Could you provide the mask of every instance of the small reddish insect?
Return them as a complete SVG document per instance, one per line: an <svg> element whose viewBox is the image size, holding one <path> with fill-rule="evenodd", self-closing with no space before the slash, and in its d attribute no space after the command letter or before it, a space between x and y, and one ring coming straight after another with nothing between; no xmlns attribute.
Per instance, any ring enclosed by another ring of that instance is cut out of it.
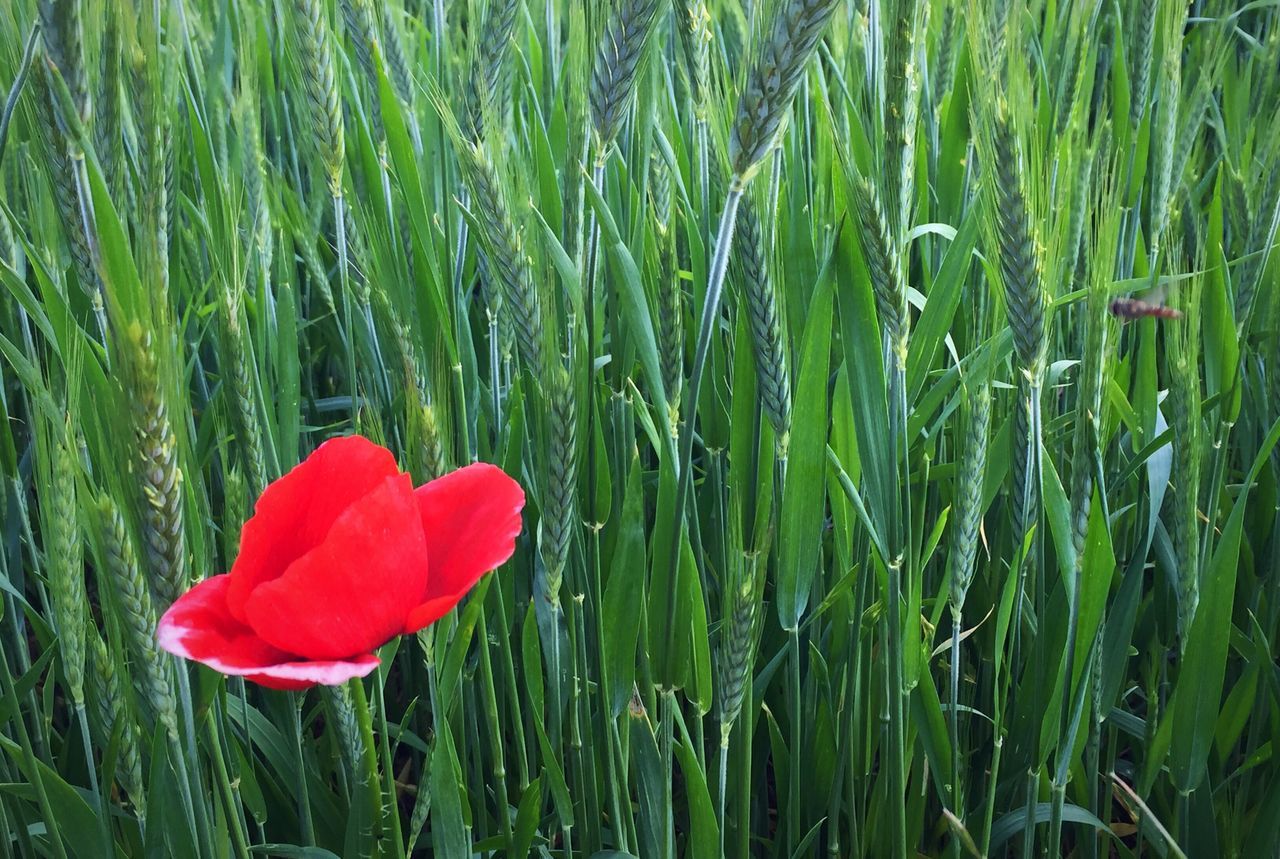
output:
<svg viewBox="0 0 1280 859"><path fill-rule="evenodd" d="M1111 301L1110 310L1113 315L1125 320L1131 320L1146 317L1153 317L1163 319L1178 319L1183 316L1182 312L1173 308L1160 304L1153 303L1130 297L1121 297Z"/></svg>

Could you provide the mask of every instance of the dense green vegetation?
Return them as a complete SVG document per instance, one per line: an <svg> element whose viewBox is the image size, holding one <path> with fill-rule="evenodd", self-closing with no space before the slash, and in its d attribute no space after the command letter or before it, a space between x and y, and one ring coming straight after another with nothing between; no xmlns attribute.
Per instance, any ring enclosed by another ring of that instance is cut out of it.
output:
<svg viewBox="0 0 1280 859"><path fill-rule="evenodd" d="M0 5L0 85L10 92L0 127L0 653L0 830L4 855L33 856L893 856L1275 856L1280 849L1280 499L1280 253L1280 10L1274 2L1102 0L13 0ZM356 432L388 446L418 483L477 460L500 464L529 495L516 555L438 624L383 647L378 670L343 686L276 692L168 656L155 643L156 619L191 583L230 568L257 495L327 437Z"/></svg>

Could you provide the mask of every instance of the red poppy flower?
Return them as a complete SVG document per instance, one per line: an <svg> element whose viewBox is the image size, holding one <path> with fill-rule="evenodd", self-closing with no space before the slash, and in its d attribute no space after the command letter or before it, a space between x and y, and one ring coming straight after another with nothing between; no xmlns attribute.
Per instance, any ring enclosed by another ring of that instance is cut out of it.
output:
<svg viewBox="0 0 1280 859"><path fill-rule="evenodd" d="M519 485L494 465L472 464L414 489L409 475L400 472L390 452L362 437L350 436L326 441L298 466L266 488L242 532L240 552L229 574L213 576L184 593L161 618L156 636L162 649L274 689L303 689L315 684L333 685L368 674L380 662L373 651L394 637L417 631L446 614L487 573L511 558L525 497Z"/></svg>

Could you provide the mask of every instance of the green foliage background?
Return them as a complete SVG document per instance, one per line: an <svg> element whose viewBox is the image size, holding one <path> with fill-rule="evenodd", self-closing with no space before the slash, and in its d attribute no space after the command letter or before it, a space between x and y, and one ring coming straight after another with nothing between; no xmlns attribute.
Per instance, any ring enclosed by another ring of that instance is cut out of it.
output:
<svg viewBox="0 0 1280 859"><path fill-rule="evenodd" d="M1280 14L1275 3L1012 0L266 0L17 0L0 5L0 81L10 88L0 127L0 590L0 844L18 856L774 856L1043 855L1275 856L1280 849L1279 496L1280 323ZM499 463L528 489L517 555L436 626L383 648L381 668L363 682L299 693L270 692L167 657L154 643L155 618L191 582L228 569L257 493L327 437L355 431L388 445L419 482L476 459Z"/></svg>

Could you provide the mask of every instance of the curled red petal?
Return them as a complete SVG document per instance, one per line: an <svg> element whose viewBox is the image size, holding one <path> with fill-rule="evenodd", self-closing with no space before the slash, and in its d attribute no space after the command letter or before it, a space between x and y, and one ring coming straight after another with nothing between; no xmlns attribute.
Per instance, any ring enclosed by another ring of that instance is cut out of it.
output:
<svg viewBox="0 0 1280 859"><path fill-rule="evenodd" d="M296 656L273 646L263 640L248 626L242 623L230 613L227 600L231 579L230 575L217 575L199 583L178 598L165 613L158 624L157 639L162 649L179 656L207 664L224 673L240 674L266 666L294 660Z"/></svg>
<svg viewBox="0 0 1280 859"><path fill-rule="evenodd" d="M378 665L378 658L370 653L343 661L308 662L265 642L230 613L227 598L230 582L230 575L218 575L199 583L180 597L161 618L157 631L157 640L162 649L180 657L200 662L222 673L246 678L272 688L300 689L319 684L335 685L354 677L365 676Z"/></svg>
<svg viewBox="0 0 1280 859"><path fill-rule="evenodd" d="M477 463L457 470L419 487L415 493L426 538L430 563L426 584L420 603L409 616L405 631L414 632L433 622L453 608L484 574L498 567L510 558L522 526L520 515L525 503L525 495L519 484L500 469L490 464Z"/></svg>
<svg viewBox="0 0 1280 859"><path fill-rule="evenodd" d="M255 588L244 605L249 624L262 639L281 649L314 660L335 660L370 652L401 633L411 609L419 602L427 580L429 556L409 475L403 474L388 479L338 515L323 543L290 564L284 574Z"/></svg>
<svg viewBox="0 0 1280 859"><path fill-rule="evenodd" d="M446 595L427 600L414 608L410 614L405 630L410 633L418 631L435 622L445 615L455 607L467 591L465 589L456 593Z"/></svg>
<svg viewBox="0 0 1280 859"><path fill-rule="evenodd" d="M249 621L244 606L255 588L282 575L291 563L322 543L341 513L399 471L392 453L361 436L346 436L326 441L291 471L269 485L257 501L254 514L243 526L239 554L231 570L231 587L227 601L232 613L243 622Z"/></svg>

